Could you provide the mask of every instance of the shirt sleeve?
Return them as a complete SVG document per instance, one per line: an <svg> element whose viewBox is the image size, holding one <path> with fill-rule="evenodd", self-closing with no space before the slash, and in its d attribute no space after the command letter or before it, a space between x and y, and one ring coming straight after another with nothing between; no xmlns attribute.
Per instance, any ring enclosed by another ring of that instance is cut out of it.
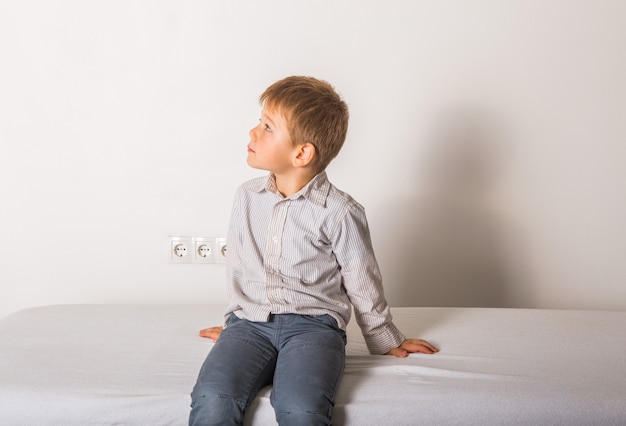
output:
<svg viewBox="0 0 626 426"><path fill-rule="evenodd" d="M224 326L226 327L229 318L235 310L239 309L239 304L240 296L238 295L239 289L237 283L241 281L241 276L240 269L242 253L242 236L241 232L242 226L241 208L242 188L240 187L237 191L232 206L227 237L226 274L227 292L229 301L224 317Z"/></svg>
<svg viewBox="0 0 626 426"><path fill-rule="evenodd" d="M373 354L383 354L400 345L405 338L393 323L389 306L385 298L382 283L382 279L372 246L368 225L364 210L358 203L354 203L347 209L345 214L338 224L333 239L333 249L341 270L344 286L354 310L356 320L361 329L369 351Z"/></svg>

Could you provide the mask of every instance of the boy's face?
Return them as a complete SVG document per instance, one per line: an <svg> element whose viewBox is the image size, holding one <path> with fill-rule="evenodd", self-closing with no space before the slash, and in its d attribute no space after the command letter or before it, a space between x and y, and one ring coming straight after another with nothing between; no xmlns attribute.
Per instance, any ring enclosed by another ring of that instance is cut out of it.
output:
<svg viewBox="0 0 626 426"><path fill-rule="evenodd" d="M293 167L292 160L297 151L297 147L293 143L288 130L287 123L283 115L272 109L264 108L262 114L259 124L249 131L250 141L248 145L248 151L247 162L251 167L266 170L278 174L284 173Z"/></svg>

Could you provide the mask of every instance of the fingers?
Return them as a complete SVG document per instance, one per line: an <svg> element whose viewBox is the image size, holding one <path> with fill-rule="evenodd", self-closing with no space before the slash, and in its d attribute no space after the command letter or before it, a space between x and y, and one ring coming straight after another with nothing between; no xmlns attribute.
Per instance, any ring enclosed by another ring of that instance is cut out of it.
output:
<svg viewBox="0 0 626 426"><path fill-rule="evenodd" d="M401 345L400 347L412 353L417 352L428 354L433 354L439 352L438 348L426 341L421 339L406 339Z"/></svg>
<svg viewBox="0 0 626 426"><path fill-rule="evenodd" d="M213 334L217 332L218 333L220 333L223 329L223 327L219 326L215 326L217 327L212 327L200 330L199 334L202 336L212 335Z"/></svg>
<svg viewBox="0 0 626 426"><path fill-rule="evenodd" d="M214 342L216 341L220 334L223 329L223 327L219 326L215 327L212 327L200 330L199 334L200 336L205 338L209 338Z"/></svg>
<svg viewBox="0 0 626 426"><path fill-rule="evenodd" d="M426 341L421 339L405 339L399 347L391 349L386 355L392 355L398 357L403 358L407 357L410 353L416 353L433 354L439 352L438 348Z"/></svg>
<svg viewBox="0 0 626 426"><path fill-rule="evenodd" d="M401 358L405 358L408 356L408 352L405 350L399 347L398 348L394 348L385 354L386 355L390 355L395 356Z"/></svg>

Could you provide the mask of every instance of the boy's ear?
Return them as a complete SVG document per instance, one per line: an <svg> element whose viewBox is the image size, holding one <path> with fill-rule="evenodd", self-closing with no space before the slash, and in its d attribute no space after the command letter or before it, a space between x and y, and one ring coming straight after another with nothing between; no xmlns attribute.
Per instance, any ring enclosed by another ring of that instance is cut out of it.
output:
<svg viewBox="0 0 626 426"><path fill-rule="evenodd" d="M294 158L293 163L295 167L304 167L309 165L313 163L316 155L316 147L311 143L307 142L300 145L299 146L295 157Z"/></svg>

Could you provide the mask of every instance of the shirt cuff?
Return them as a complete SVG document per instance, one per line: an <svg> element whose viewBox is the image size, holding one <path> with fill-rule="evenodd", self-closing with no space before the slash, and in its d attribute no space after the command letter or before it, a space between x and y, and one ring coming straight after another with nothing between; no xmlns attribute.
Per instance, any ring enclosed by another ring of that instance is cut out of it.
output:
<svg viewBox="0 0 626 426"><path fill-rule="evenodd" d="M378 355L385 354L392 349L400 346L405 339L405 337L393 323L389 323L383 330L383 331L374 335L368 335L364 336L367 347L370 353L374 355Z"/></svg>

